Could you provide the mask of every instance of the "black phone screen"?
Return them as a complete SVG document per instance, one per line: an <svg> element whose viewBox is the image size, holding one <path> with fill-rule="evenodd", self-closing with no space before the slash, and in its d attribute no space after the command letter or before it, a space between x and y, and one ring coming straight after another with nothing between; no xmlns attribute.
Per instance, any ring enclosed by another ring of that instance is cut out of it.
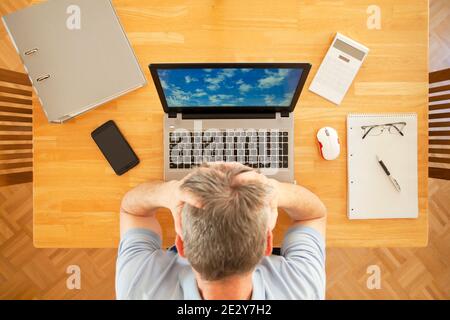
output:
<svg viewBox="0 0 450 320"><path fill-rule="evenodd" d="M109 121L104 124L92 132L91 136L94 140L109 163L117 175L121 175L139 163L139 160L129 144L121 133L116 124L112 121Z"/></svg>

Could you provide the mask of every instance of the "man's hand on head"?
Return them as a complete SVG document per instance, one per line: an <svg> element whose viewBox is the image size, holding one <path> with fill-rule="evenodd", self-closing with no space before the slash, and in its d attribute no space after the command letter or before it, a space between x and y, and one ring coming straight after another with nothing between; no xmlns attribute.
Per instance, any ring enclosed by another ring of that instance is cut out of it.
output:
<svg viewBox="0 0 450 320"><path fill-rule="evenodd" d="M167 198L166 197L167 206L171 211L174 220L174 224L176 232L180 237L182 236L181 213L183 208L186 203L190 205L198 208L202 208L202 203L190 193L182 190L181 187L183 183L189 176L189 175L181 180L174 180L167 182L168 190L166 194Z"/></svg>
<svg viewBox="0 0 450 320"><path fill-rule="evenodd" d="M275 227L278 215L279 183L277 180L268 178L262 174L252 170L248 172L243 173L236 177L237 182L242 183L249 183L254 181L268 185L270 188L270 194L267 200L267 203L270 208L270 215L268 218L268 226L270 230L273 230Z"/></svg>
<svg viewBox="0 0 450 320"><path fill-rule="evenodd" d="M270 193L266 203L270 208L270 214L268 218L268 229L273 230L276 224L278 214L279 182L273 179L268 178L262 174L255 171L239 163L235 162L225 163L227 162L216 162L214 163L208 163L205 169L208 167L220 166L221 165L232 167L249 169L249 171L239 174L236 178L236 182L241 183L249 183L254 181L268 185L270 189ZM174 180L166 183L168 189L165 193L165 202L167 203L167 207L171 210L174 220L175 229L178 235L182 237L181 211L186 203L197 208L202 208L203 206L200 200L188 192L182 190L181 185L192 175L190 174L180 180Z"/></svg>

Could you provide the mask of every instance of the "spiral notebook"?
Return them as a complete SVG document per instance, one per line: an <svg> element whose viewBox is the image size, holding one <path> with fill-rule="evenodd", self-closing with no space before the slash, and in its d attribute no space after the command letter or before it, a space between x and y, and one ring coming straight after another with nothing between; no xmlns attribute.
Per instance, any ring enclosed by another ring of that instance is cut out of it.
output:
<svg viewBox="0 0 450 320"><path fill-rule="evenodd" d="M348 176L348 219L355 219L418 218L418 187L417 164L417 114L349 114L347 118ZM378 161L377 156L381 159L402 189L398 191Z"/></svg>

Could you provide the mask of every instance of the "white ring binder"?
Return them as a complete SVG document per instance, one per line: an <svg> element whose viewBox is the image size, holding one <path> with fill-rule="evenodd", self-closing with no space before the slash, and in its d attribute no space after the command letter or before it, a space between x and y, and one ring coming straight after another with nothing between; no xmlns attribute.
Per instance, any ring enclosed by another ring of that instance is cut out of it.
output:
<svg viewBox="0 0 450 320"><path fill-rule="evenodd" d="M48 120L53 123L61 123L145 85L147 82L110 0L50 0L17 11L1 18L32 82ZM67 29L63 22L66 18L66 8L71 5L77 5L83 13L83 28L75 31Z"/></svg>

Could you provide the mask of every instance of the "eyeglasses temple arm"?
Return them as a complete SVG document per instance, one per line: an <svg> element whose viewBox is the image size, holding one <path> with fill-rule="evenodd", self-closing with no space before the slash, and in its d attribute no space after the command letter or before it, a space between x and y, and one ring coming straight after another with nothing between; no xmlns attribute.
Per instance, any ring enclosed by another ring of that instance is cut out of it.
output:
<svg viewBox="0 0 450 320"><path fill-rule="evenodd" d="M368 130L367 131L363 136L362 139L364 139L368 134L375 126L373 126Z"/></svg>
<svg viewBox="0 0 450 320"><path fill-rule="evenodd" d="M392 128L393 126L398 132L401 136L405 136L404 135L396 126L392 124Z"/></svg>

